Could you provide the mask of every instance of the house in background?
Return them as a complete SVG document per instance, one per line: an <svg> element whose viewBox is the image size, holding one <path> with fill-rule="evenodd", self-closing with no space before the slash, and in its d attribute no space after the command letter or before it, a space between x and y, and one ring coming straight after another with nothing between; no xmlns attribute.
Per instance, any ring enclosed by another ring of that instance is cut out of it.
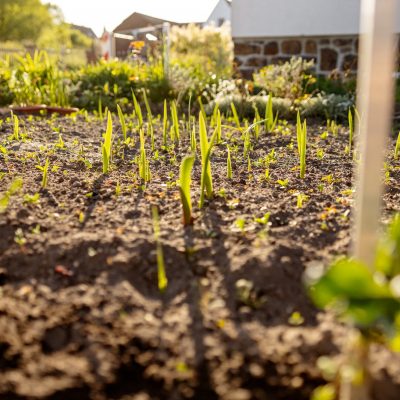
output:
<svg viewBox="0 0 400 400"><path fill-rule="evenodd" d="M216 0L212 8L210 8L208 15L200 21L194 17L189 20L177 21L173 21L155 17L136 12L133 13L118 25L113 31L114 34L130 35L133 36L139 40L145 39L145 35L143 35L144 28L154 28L154 32L160 32L164 22L168 22L172 25L184 25L192 23L204 26L211 25L220 26L226 22L230 22L231 18L231 1L227 0ZM130 43L129 40L118 38L115 39L115 55L120 58L123 58L127 56Z"/></svg>
<svg viewBox="0 0 400 400"><path fill-rule="evenodd" d="M250 78L255 71L266 65L273 64L289 60L292 56L296 56L315 60L317 75L329 75L332 70L356 72L357 68L360 13L361 0L232 0L232 34L235 46L235 60L239 70L245 78ZM397 18L396 33L400 32L400 18Z"/></svg>

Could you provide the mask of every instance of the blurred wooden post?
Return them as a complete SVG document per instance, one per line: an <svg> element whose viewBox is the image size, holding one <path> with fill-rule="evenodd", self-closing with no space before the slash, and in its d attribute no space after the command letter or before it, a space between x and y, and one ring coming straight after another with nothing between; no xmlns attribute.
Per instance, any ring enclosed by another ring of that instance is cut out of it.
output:
<svg viewBox="0 0 400 400"><path fill-rule="evenodd" d="M169 76L169 72L170 44L170 23L166 22L164 23L163 24L163 60L164 76L167 80Z"/></svg>
<svg viewBox="0 0 400 400"><path fill-rule="evenodd" d="M361 116L361 125L359 143L359 148L361 159L356 171L357 181L355 209L355 233L353 247L353 254L355 258L360 260L372 268L374 263L375 253L381 218L381 202L383 191L382 183L383 179L382 171L384 162L385 145L391 128L394 97L395 33L396 0L361 0L361 14L359 64L357 99L357 107Z"/></svg>

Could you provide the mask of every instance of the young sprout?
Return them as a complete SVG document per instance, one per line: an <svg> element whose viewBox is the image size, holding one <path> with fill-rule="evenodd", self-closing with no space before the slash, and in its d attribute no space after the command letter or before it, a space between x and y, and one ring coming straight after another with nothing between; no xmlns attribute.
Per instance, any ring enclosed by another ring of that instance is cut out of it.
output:
<svg viewBox="0 0 400 400"><path fill-rule="evenodd" d="M232 179L232 171L231 156L230 149L228 145L227 147L227 177L228 179Z"/></svg>
<svg viewBox="0 0 400 400"><path fill-rule="evenodd" d="M134 105L135 113L138 119L139 123L139 129L141 129L143 125L143 118L141 108L139 103L138 102L133 90L132 91L132 97Z"/></svg>
<svg viewBox="0 0 400 400"><path fill-rule="evenodd" d="M204 204L204 193L206 190L207 198L211 199L213 196L213 190L211 170L210 159L212 149L216 139L218 132L216 128L209 142L207 136L207 132L206 125L203 114L200 111L199 118L199 126L200 144L202 163L201 183L199 208L202 208Z"/></svg>
<svg viewBox="0 0 400 400"><path fill-rule="evenodd" d="M349 133L349 141L347 149L348 153L350 154L351 152L353 140L354 130L353 116L351 110L352 109L349 109L348 114Z"/></svg>
<svg viewBox="0 0 400 400"><path fill-rule="evenodd" d="M37 168L42 171L42 180L41 184L43 190L44 189L47 187L48 179L49 160L47 157L44 166L36 165Z"/></svg>
<svg viewBox="0 0 400 400"><path fill-rule="evenodd" d="M152 216L153 224L154 236L156 243L157 268L158 272L158 288L162 294L168 286L168 280L166 276L164 257L163 252L162 245L160 239L160 233L159 214L157 206L153 205L152 208Z"/></svg>
<svg viewBox="0 0 400 400"><path fill-rule="evenodd" d="M13 131L12 140L16 140L18 141L20 140L19 129L19 120L17 116L13 114L12 116L14 124Z"/></svg>
<svg viewBox="0 0 400 400"><path fill-rule="evenodd" d="M297 196L297 208L301 208L303 207L303 203L308 200L308 196L304 194L300 193L298 193Z"/></svg>
<svg viewBox="0 0 400 400"><path fill-rule="evenodd" d="M265 126L266 132L272 132L274 129L276 125L278 118L278 112L274 118L273 109L273 98L272 93L269 93L268 98L267 105L266 103L265 118Z"/></svg>
<svg viewBox="0 0 400 400"><path fill-rule="evenodd" d="M192 208L190 192L191 177L191 173L195 159L194 155L186 156L182 161L180 168L179 187L181 199L183 210L183 221L185 226L193 224L192 212Z"/></svg>
<svg viewBox="0 0 400 400"><path fill-rule="evenodd" d="M147 159L145 147L145 143L143 130L142 129L139 131L140 139L140 148L139 169L139 175L140 177L145 183L150 181L151 177L149 165L149 161Z"/></svg>
<svg viewBox="0 0 400 400"><path fill-rule="evenodd" d="M210 126L213 127L217 124L217 120L218 116L219 106L218 102L215 102L215 106L214 107L212 116Z"/></svg>
<svg viewBox="0 0 400 400"><path fill-rule="evenodd" d="M119 105L117 105L117 109L120 123L123 136L124 142L125 143L127 143L127 129L124 115Z"/></svg>
<svg viewBox="0 0 400 400"><path fill-rule="evenodd" d="M167 100L164 100L164 104L163 123L163 136L162 134L163 140L163 146L166 146L167 142L167 137L168 119L168 113Z"/></svg>
<svg viewBox="0 0 400 400"><path fill-rule="evenodd" d="M201 97L200 95L198 98L198 102L200 107L200 111L202 114L205 122L207 122L207 117L204 107Z"/></svg>
<svg viewBox="0 0 400 400"><path fill-rule="evenodd" d="M3 213L7 208L10 200L12 196L18 193L21 189L23 185L23 181L21 177L16 177L12 182L5 193L3 193L0 197L0 213Z"/></svg>
<svg viewBox="0 0 400 400"><path fill-rule="evenodd" d="M147 115L148 120L150 125L152 125L153 119L153 118L150 106L148 100L146 92L146 91L143 87L143 97L145 104Z"/></svg>
<svg viewBox="0 0 400 400"><path fill-rule="evenodd" d="M234 103L232 102L230 103L234 121L236 124L238 129L240 130L241 128L241 126L237 111L237 110Z"/></svg>
<svg viewBox="0 0 400 400"><path fill-rule="evenodd" d="M297 139L298 151L300 163L300 178L304 179L305 175L306 167L306 150L307 134L307 130L306 119L302 124L300 116L300 112L298 110L297 117L297 124L296 128L297 132Z"/></svg>
<svg viewBox="0 0 400 400"><path fill-rule="evenodd" d="M62 135L60 134L59 133L59 137L57 142L55 146L56 147L60 149L61 150L65 149L65 144L62 138Z"/></svg>
<svg viewBox="0 0 400 400"><path fill-rule="evenodd" d="M394 159L397 160L400 152L400 132L399 132L396 143L394 153Z"/></svg>
<svg viewBox="0 0 400 400"><path fill-rule="evenodd" d="M176 102L174 101L172 101L170 107L171 114L172 120L173 126L172 124L173 129L172 134L173 132L173 141L178 141L180 138L179 124L179 120L177 110Z"/></svg>
<svg viewBox="0 0 400 400"><path fill-rule="evenodd" d="M219 110L218 108L216 115L216 120L217 138L217 143L221 143L222 137L221 119L221 115Z"/></svg>
<svg viewBox="0 0 400 400"><path fill-rule="evenodd" d="M197 147L196 131L196 127L194 122L190 135L190 146L192 153L196 153Z"/></svg>
<svg viewBox="0 0 400 400"><path fill-rule="evenodd" d="M106 174L109 172L111 155L112 141L112 119L111 114L108 110L107 119L107 125L106 132L104 135L104 142L102 145L102 149L103 169L103 173Z"/></svg>

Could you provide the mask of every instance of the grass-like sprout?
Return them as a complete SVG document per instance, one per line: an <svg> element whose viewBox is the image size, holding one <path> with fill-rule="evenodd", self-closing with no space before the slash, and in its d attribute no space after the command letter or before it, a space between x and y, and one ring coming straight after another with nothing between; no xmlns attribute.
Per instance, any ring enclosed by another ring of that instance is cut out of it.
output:
<svg viewBox="0 0 400 400"><path fill-rule="evenodd" d="M394 159L397 160L400 152L400 132L399 132L396 143L394 153Z"/></svg>
<svg viewBox="0 0 400 400"><path fill-rule="evenodd" d="M196 153L197 147L196 130L196 126L194 122L192 129L190 133L190 146L192 153Z"/></svg>
<svg viewBox="0 0 400 400"><path fill-rule="evenodd" d="M274 129L276 125L278 118L278 112L274 117L273 110L273 98L272 93L269 93L268 98L268 100L266 104L265 115L265 128L266 132L272 132Z"/></svg>
<svg viewBox="0 0 400 400"><path fill-rule="evenodd" d="M38 165L35 166L38 168L41 172L42 170L42 178L41 185L42 189L46 189L48 182L48 171L50 163L49 162L49 158L46 158L46 160L44 166Z"/></svg>
<svg viewBox="0 0 400 400"><path fill-rule="evenodd" d="M300 112L298 110L297 117L297 123L296 127L297 135L297 139L298 151L300 163L300 178L304 178L305 177L306 165L306 152L307 132L307 128L306 119L302 124L300 116Z"/></svg>
<svg viewBox="0 0 400 400"><path fill-rule="evenodd" d="M145 104L148 120L151 125L152 125L153 119L153 117L149 103L146 92L146 91L143 87L143 97Z"/></svg>
<svg viewBox="0 0 400 400"><path fill-rule="evenodd" d="M227 146L227 178L231 180L233 175L232 172L231 155L229 146Z"/></svg>
<svg viewBox="0 0 400 400"><path fill-rule="evenodd" d="M185 226L193 224L192 211L192 207L190 191L191 177L191 173L195 159L195 155L190 155L192 156L187 156L182 160L180 168L179 185L182 206L183 208L183 222Z"/></svg>
<svg viewBox="0 0 400 400"><path fill-rule="evenodd" d="M132 98L133 100L135 113L137 118L138 118L139 124L139 129L141 129L143 125L143 117L141 109L139 102L138 102L133 90L132 91Z"/></svg>
<svg viewBox="0 0 400 400"><path fill-rule="evenodd" d="M172 101L170 107L172 120L173 134L173 141L178 141L180 138L179 121L176 103L175 101Z"/></svg>
<svg viewBox="0 0 400 400"><path fill-rule="evenodd" d="M198 98L199 108L200 106L200 111L202 114L205 122L207 123L207 117L204 107L201 97L200 95Z"/></svg>
<svg viewBox="0 0 400 400"><path fill-rule="evenodd" d="M236 124L238 129L240 130L241 128L241 126L237 111L237 110L234 103L232 101L231 104L230 104L233 116L234 121Z"/></svg>
<svg viewBox="0 0 400 400"><path fill-rule="evenodd" d="M139 175L140 177L145 183L150 181L151 177L150 171L149 162L147 158L145 147L145 140L143 131L142 128L139 132L140 138L140 147L139 168Z"/></svg>
<svg viewBox="0 0 400 400"><path fill-rule="evenodd" d="M12 116L14 124L13 125L13 132L12 139L15 140L19 141L20 140L19 129L19 120L17 116L13 114Z"/></svg>
<svg viewBox="0 0 400 400"><path fill-rule="evenodd" d="M199 128L200 144L202 164L200 195L199 208L202 208L204 204L204 193L206 192L207 198L211 199L213 196L213 188L211 170L210 158L212 149L217 137L218 131L216 128L210 140L208 142L206 125L203 114L200 111L199 120Z"/></svg>
<svg viewBox="0 0 400 400"><path fill-rule="evenodd" d="M218 102L215 102L215 107L214 105L213 113L211 119L210 126L213 127L217 124L217 115L219 110L219 106Z"/></svg>
<svg viewBox="0 0 400 400"><path fill-rule="evenodd" d="M102 102L101 97L99 97L98 102L98 115L101 122L103 119L103 113Z"/></svg>
<svg viewBox="0 0 400 400"><path fill-rule="evenodd" d="M112 117L110 112L108 110L107 119L107 125L106 132L104 135L104 141L102 145L102 153L103 169L103 173L106 174L109 172L111 156L112 140Z"/></svg>
<svg viewBox="0 0 400 400"><path fill-rule="evenodd" d="M123 136L124 142L125 143L127 143L127 129L124 115L119 105L117 105L117 109L120 123Z"/></svg>
<svg viewBox="0 0 400 400"><path fill-rule="evenodd" d="M23 185L23 181L22 178L18 177L12 181L6 192L3 193L0 197L0 213L1 213L5 212L9 204L11 197L16 194L20 191Z"/></svg>
<svg viewBox="0 0 400 400"><path fill-rule="evenodd" d="M163 146L166 146L167 142L167 137L168 119L168 113L167 100L164 100L163 125L163 131L162 135L163 141Z"/></svg>
<svg viewBox="0 0 400 400"><path fill-rule="evenodd" d="M222 139L222 129L221 118L221 114L219 109L217 109L216 117L216 121L217 139L217 143L220 143Z"/></svg>
<svg viewBox="0 0 400 400"><path fill-rule="evenodd" d="M160 239L160 233L159 214L157 206L153 205L152 208L152 216L153 224L154 236L156 243L157 270L158 272L158 288L160 292L164 292L168 284L168 280L166 276L164 257L163 252L162 245Z"/></svg>
<svg viewBox="0 0 400 400"><path fill-rule="evenodd" d="M261 118L259 113L257 107L254 107L255 112L254 125L254 134L256 141L258 141L260 132L260 124Z"/></svg>
<svg viewBox="0 0 400 400"><path fill-rule="evenodd" d="M347 150L349 154L351 153L353 141L354 132L354 128L353 115L351 111L351 109L349 109L348 112L348 116L349 134L349 140Z"/></svg>

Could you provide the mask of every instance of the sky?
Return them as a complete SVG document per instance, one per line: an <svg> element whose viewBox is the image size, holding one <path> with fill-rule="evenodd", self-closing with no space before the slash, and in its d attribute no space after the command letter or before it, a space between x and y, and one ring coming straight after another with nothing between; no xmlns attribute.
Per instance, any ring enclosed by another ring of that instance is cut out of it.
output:
<svg viewBox="0 0 400 400"><path fill-rule="evenodd" d="M131 14L136 11L156 17L178 22L194 22L204 20L212 10L218 0L50 0L43 0L44 3L52 3L57 5L62 9L66 22L87 26L92 28L97 35L100 36L104 27L108 30L112 30Z"/></svg>

